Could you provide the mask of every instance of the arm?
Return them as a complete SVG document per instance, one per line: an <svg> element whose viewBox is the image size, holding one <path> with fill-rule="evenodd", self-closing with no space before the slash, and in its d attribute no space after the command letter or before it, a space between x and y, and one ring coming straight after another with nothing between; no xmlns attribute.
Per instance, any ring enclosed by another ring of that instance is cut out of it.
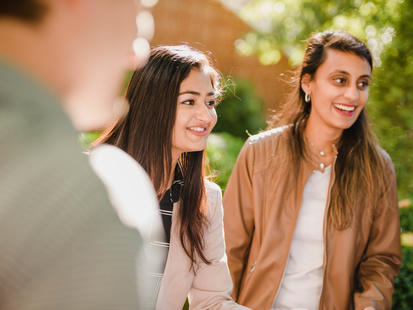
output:
<svg viewBox="0 0 413 310"><path fill-rule="evenodd" d="M377 310L386 309L391 309L394 279L400 270L401 262L400 228L396 180L394 170L390 161L389 181L388 185L380 200L376 210L372 225L368 244L359 266L357 276L358 284L361 289L354 294L354 301L355 309L373 309Z"/></svg>
<svg viewBox="0 0 413 310"><path fill-rule="evenodd" d="M189 295L189 299L190 309L239 309L249 309L239 305L234 302L231 297L232 283L227 264L225 248L223 225L222 195L219 187L215 184L207 183L208 191L208 217L209 225L204 235L205 245L204 252L207 258L212 263L208 264L201 262L197 268Z"/></svg>
<svg viewBox="0 0 413 310"><path fill-rule="evenodd" d="M240 284L246 265L254 228L253 193L253 183L252 181L254 156L252 146L248 140L241 151L227 186L223 201L225 209L224 222L228 261L229 267L234 285L233 298L237 301L239 294Z"/></svg>

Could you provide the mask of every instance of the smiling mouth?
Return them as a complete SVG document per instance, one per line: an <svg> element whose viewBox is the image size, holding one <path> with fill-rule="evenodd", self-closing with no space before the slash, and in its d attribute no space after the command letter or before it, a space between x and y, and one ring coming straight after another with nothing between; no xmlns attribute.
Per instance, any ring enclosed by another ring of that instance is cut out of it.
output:
<svg viewBox="0 0 413 310"><path fill-rule="evenodd" d="M201 133L205 132L208 130L204 127L189 127L190 130Z"/></svg>
<svg viewBox="0 0 413 310"><path fill-rule="evenodd" d="M208 132L208 127L190 127L186 128L194 135L199 136L204 136L208 135L209 131Z"/></svg>
<svg viewBox="0 0 413 310"><path fill-rule="evenodd" d="M356 106L354 105L335 104L334 103L334 107L339 110L345 112L354 112L356 108Z"/></svg>

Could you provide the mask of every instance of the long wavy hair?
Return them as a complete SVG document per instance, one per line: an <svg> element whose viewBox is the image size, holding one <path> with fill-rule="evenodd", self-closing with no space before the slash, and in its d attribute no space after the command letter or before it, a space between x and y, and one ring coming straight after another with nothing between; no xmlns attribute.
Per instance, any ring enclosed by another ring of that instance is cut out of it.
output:
<svg viewBox="0 0 413 310"><path fill-rule="evenodd" d="M354 124L344 131L337 145L338 153L335 168L335 181L331 190L331 198L328 213L328 222L338 229L344 229L349 227L353 220L355 208L360 200L368 203L377 198L384 185L385 175L385 160L374 133L366 111L364 108ZM295 76L292 81L293 87L289 98L274 119L272 126L288 125L288 150L292 164L288 166L291 178L297 178L300 172L303 159L309 156L309 152L304 136L304 132L311 110L311 101L307 104L304 99L305 94L301 87L301 79L307 73L313 78L317 70L326 58L327 49L331 49L354 54L366 60L373 67L371 52L364 43L355 37L345 32L333 31L327 31L313 35L308 39L303 61L297 70ZM297 182L297 179L290 179L291 182Z"/></svg>
<svg viewBox="0 0 413 310"><path fill-rule="evenodd" d="M206 69L210 75L213 88L219 93L219 76L217 72L211 65L206 55L199 51L185 45L178 46L162 46L152 49L149 59L145 66L135 71L132 76L125 96L130 106L127 115L116 123L113 127L105 131L95 144L106 143L114 145L125 151L140 163L149 175L153 183L159 199L164 195L172 169L172 135L176 117L177 103L181 83L193 69ZM179 212L180 230L180 241L186 253L191 260L191 269L196 261L196 256L200 257L205 263L209 263L204 253L203 233L207 224L204 209L206 201L204 179L205 172L204 157L204 151L184 152L178 161L183 177L184 184L181 191Z"/></svg>

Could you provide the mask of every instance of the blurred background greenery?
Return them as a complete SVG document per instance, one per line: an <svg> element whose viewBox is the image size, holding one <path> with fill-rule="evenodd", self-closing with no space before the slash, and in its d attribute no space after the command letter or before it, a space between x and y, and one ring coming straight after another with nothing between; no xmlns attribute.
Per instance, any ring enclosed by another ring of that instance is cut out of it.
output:
<svg viewBox="0 0 413 310"><path fill-rule="evenodd" d="M264 65L276 64L284 56L288 58L290 64L294 66L301 62L306 40L312 33L329 29L338 29L347 31L366 41L374 55L375 69L367 108L379 139L380 143L392 158L396 169L399 192L403 250L403 264L401 272L395 282L395 290L392 309L405 310L413 309L413 131L413 0L340 0L334 1L320 0L316 1L302 0L220 0L233 8L242 19L253 26L253 30L234 42L239 53L243 55L256 55ZM254 85L248 80L235 77L226 77L223 101L217 108L219 119L218 123L208 142L207 156L212 177L224 190L239 151L249 134L254 134L266 128L266 120L269 116L265 114L263 100L256 95ZM98 133L80 135L81 142L85 146L95 139Z"/></svg>

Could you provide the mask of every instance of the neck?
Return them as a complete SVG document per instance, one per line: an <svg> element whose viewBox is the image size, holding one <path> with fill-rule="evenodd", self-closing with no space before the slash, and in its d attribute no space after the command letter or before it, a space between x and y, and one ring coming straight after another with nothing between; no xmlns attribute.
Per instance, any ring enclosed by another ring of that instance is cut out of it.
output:
<svg viewBox="0 0 413 310"><path fill-rule="evenodd" d="M340 129L332 128L328 126L324 126L319 122L313 121L311 117L308 120L306 127L304 131L305 136L320 150L326 150L331 148L331 146L336 144L340 138L344 130Z"/></svg>
<svg viewBox="0 0 413 310"><path fill-rule="evenodd" d="M0 54L3 58L24 70L28 74L45 85L49 89L60 97L63 97L66 92L67 88L65 81L63 72L59 71L59 64L56 44L59 44L53 38L53 30L45 26L46 20L40 24L36 25L28 25L17 20L4 18L0 20Z"/></svg>
<svg viewBox="0 0 413 310"><path fill-rule="evenodd" d="M178 162L178 160L181 154L180 152L172 152L171 170L169 174L168 182L166 188L166 189L170 188L173 182L174 176L175 168Z"/></svg>

